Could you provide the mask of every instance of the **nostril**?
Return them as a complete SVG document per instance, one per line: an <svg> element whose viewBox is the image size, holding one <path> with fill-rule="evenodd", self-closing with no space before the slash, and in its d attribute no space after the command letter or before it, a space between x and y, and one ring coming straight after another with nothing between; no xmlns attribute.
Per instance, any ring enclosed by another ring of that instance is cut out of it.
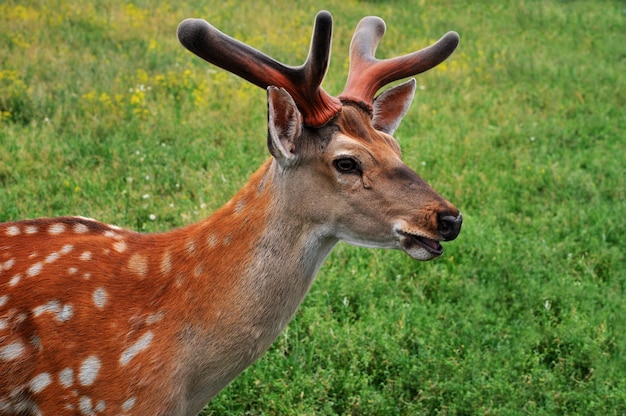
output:
<svg viewBox="0 0 626 416"><path fill-rule="evenodd" d="M460 232L462 223L462 216L459 212L459 216L445 215L440 215L438 225L438 230L440 234L444 239L448 240L452 240L456 238Z"/></svg>

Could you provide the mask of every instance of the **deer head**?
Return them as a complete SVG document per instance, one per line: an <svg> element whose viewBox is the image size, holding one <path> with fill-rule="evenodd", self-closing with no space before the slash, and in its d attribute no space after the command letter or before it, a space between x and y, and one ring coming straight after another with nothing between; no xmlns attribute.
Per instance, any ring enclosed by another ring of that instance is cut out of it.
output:
<svg viewBox="0 0 626 416"><path fill-rule="evenodd" d="M321 86L329 64L332 34L332 16L323 10L316 17L309 53L305 63L298 67L287 66L260 52L225 35L202 19L187 19L180 24L178 34L181 44L202 58L268 90L268 148L285 176L293 176L286 185L296 200L308 202L296 205L311 207L310 221L328 221L336 237L353 244L371 247L400 248L417 260L429 260L442 254L443 250L439 242L455 239L461 229L462 217L458 210L433 190L413 171L402 162L399 144L392 136L409 107L415 92L415 79L410 80L375 96L378 91L389 83L426 71L444 61L458 45L459 37L455 32L449 32L433 45L405 56L382 60L375 59L375 51L385 31L384 21L377 17L365 17L357 25L350 47L350 70L344 91L337 97L330 96Z"/></svg>

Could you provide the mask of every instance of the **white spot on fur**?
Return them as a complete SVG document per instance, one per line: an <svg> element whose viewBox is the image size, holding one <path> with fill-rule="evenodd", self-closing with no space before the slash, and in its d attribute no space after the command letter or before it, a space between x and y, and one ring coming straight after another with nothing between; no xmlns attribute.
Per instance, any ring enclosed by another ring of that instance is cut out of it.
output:
<svg viewBox="0 0 626 416"><path fill-rule="evenodd" d="M124 366L128 364L137 354L148 348L153 338L153 334L152 331L148 331L138 339L135 343L122 352L120 359L120 364Z"/></svg>
<svg viewBox="0 0 626 416"><path fill-rule="evenodd" d="M217 236L214 234L210 234L207 238L207 246L210 248L215 247L219 241Z"/></svg>
<svg viewBox="0 0 626 416"><path fill-rule="evenodd" d="M70 267L69 269L68 267L68 273L71 275L75 274L78 270L78 269L74 267Z"/></svg>
<svg viewBox="0 0 626 416"><path fill-rule="evenodd" d="M102 400L100 400L97 404L95 408L96 411L99 412L103 412L106 408L106 402Z"/></svg>
<svg viewBox="0 0 626 416"><path fill-rule="evenodd" d="M73 315L73 309L72 305L68 304L65 304L62 309L58 312L56 317L58 321L63 322L64 322L70 319Z"/></svg>
<svg viewBox="0 0 626 416"><path fill-rule="evenodd" d="M161 261L161 272L164 274L169 274L171 270L172 263L171 262L171 256L169 252L166 252Z"/></svg>
<svg viewBox="0 0 626 416"><path fill-rule="evenodd" d="M43 265L41 262L37 262L30 267L27 272L27 276L31 277L34 276L38 275L41 272Z"/></svg>
<svg viewBox="0 0 626 416"><path fill-rule="evenodd" d="M21 274L16 274L11 278L9 282L9 286L13 287L14 286L18 284L21 279Z"/></svg>
<svg viewBox="0 0 626 416"><path fill-rule="evenodd" d="M38 228L36 226L32 225L25 227L25 233L30 235L35 234L38 232Z"/></svg>
<svg viewBox="0 0 626 416"><path fill-rule="evenodd" d="M96 289L93 293L93 301L96 307L102 310L107 302L107 293L105 289L101 287Z"/></svg>
<svg viewBox="0 0 626 416"><path fill-rule="evenodd" d="M133 272L141 276L141 277L145 277L148 271L148 266L147 259L142 254L134 253L130 258L128 262L128 268Z"/></svg>
<svg viewBox="0 0 626 416"><path fill-rule="evenodd" d="M66 228L65 224L61 223L55 223L48 228L48 233L51 235L56 235L60 234L64 232Z"/></svg>
<svg viewBox="0 0 626 416"><path fill-rule="evenodd" d="M89 228L84 224L82 223L78 223L74 225L73 230L75 233L80 234L84 234L88 232L89 230Z"/></svg>
<svg viewBox="0 0 626 416"><path fill-rule="evenodd" d="M0 359L5 361L9 361L14 360L22 356L25 350L24 344L20 341L16 341L1 348L0 349Z"/></svg>
<svg viewBox="0 0 626 416"><path fill-rule="evenodd" d="M59 382L63 387L68 388L72 386L74 382L74 373L72 369L68 367L60 371L59 376Z"/></svg>
<svg viewBox="0 0 626 416"><path fill-rule="evenodd" d="M33 393L39 393L45 389L52 381L52 379L49 373L41 373L34 377L31 381L29 385L30 389Z"/></svg>
<svg viewBox="0 0 626 416"><path fill-rule="evenodd" d="M128 399L122 404L122 410L125 412L127 412L133 408L136 402L136 398L134 397L132 397Z"/></svg>
<svg viewBox="0 0 626 416"><path fill-rule="evenodd" d="M61 255L57 252L53 252L46 257L45 262L46 263L51 263L57 260L60 256Z"/></svg>
<svg viewBox="0 0 626 416"><path fill-rule="evenodd" d="M123 253L127 249L127 245L125 241L118 241L113 244L113 249L119 253Z"/></svg>
<svg viewBox="0 0 626 416"><path fill-rule="evenodd" d="M92 276L91 273L85 273L84 272L83 277L85 280L89 280L91 277Z"/></svg>
<svg viewBox="0 0 626 416"><path fill-rule="evenodd" d="M80 255L79 259L83 261L87 261L91 260L92 256L92 253L89 251L85 251Z"/></svg>
<svg viewBox="0 0 626 416"><path fill-rule="evenodd" d="M55 314L56 318L59 322L64 322L70 319L73 315L73 309L72 305L68 304L61 306L60 302L56 300L52 300L45 304L37 307L33 309L33 316L38 317L45 313L51 313Z"/></svg>
<svg viewBox="0 0 626 416"><path fill-rule="evenodd" d="M86 396L82 396L79 400L79 408L82 414L85 415L90 416L94 415L94 411L92 401L90 397Z"/></svg>
<svg viewBox="0 0 626 416"><path fill-rule="evenodd" d="M66 244L61 248L60 253L63 255L67 254L73 250L73 245L69 244Z"/></svg>
<svg viewBox="0 0 626 416"><path fill-rule="evenodd" d="M86 386L92 385L97 377L98 374L101 367L101 363L98 357L94 356L91 356L85 359L81 365L78 376L81 385Z"/></svg>
<svg viewBox="0 0 626 416"><path fill-rule="evenodd" d="M5 234L10 237L19 235L21 232L19 227L14 225L6 228Z"/></svg>
<svg viewBox="0 0 626 416"><path fill-rule="evenodd" d="M0 307L4 306L8 301L9 297L9 295L2 295L4 296L0 296Z"/></svg>
<svg viewBox="0 0 626 416"><path fill-rule="evenodd" d="M36 307L33 309L33 313L34 317L38 317L44 313L49 312L56 312L60 310L60 305L58 301L54 300L43 305Z"/></svg>
<svg viewBox="0 0 626 416"><path fill-rule="evenodd" d="M189 255L193 255L196 250L196 245L195 240L191 240L187 241L187 252Z"/></svg>
<svg viewBox="0 0 626 416"><path fill-rule="evenodd" d="M14 265L15 264L15 260L16 259L12 258L2 263L0 263L0 272L11 269Z"/></svg>
<svg viewBox="0 0 626 416"><path fill-rule="evenodd" d="M108 238L112 238L117 240L121 240L123 238L121 235L110 230L108 230L104 232L103 235Z"/></svg>

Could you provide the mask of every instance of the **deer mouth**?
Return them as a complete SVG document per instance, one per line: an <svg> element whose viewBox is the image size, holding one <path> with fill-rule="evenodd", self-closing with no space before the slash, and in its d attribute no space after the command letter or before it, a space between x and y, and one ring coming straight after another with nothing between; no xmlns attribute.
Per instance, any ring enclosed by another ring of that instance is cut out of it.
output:
<svg viewBox="0 0 626 416"><path fill-rule="evenodd" d="M422 236L398 230L400 238L400 244L403 250L407 252L412 257L422 260L428 260L442 255L444 250L442 246L438 241Z"/></svg>

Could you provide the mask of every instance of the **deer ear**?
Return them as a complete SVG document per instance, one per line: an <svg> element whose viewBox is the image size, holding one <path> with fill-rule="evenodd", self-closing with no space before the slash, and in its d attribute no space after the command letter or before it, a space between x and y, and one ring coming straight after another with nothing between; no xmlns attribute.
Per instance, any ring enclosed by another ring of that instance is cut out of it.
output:
<svg viewBox="0 0 626 416"><path fill-rule="evenodd" d="M302 116L290 94L285 89L272 86L267 88L268 96L268 147L270 152L283 168L295 161L297 151L296 144L297 138L301 135L303 123Z"/></svg>
<svg viewBox="0 0 626 416"><path fill-rule="evenodd" d="M373 126L378 130L392 135L398 127L403 117L408 110L413 99L416 87L416 83L415 79L411 79L404 83L400 84L385 91L375 98L373 105L374 114L372 122Z"/></svg>

